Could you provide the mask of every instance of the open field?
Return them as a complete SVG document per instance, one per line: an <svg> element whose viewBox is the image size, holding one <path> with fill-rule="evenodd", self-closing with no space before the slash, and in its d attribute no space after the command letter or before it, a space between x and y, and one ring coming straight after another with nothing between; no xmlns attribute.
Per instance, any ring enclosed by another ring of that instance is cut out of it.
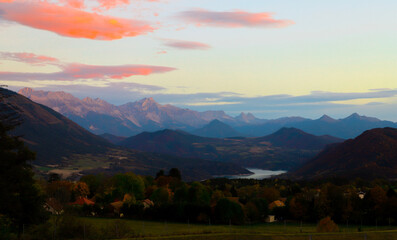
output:
<svg viewBox="0 0 397 240"><path fill-rule="evenodd" d="M123 239L167 239L220 240L257 240L265 239L274 240L302 240L306 239L317 240L331 240L335 239L358 240L389 240L397 239L397 226L384 226L380 227L370 226L362 226L362 232L358 232L358 226L340 226L340 232L334 233L317 233L315 224L303 224L301 229L300 224L293 224L289 223L284 225L283 223L259 224L241 226L188 224L163 222L140 221L134 220L120 220L100 218L81 218L85 223L94 225L100 228L112 225L119 225L119 233L123 228L125 232Z"/></svg>

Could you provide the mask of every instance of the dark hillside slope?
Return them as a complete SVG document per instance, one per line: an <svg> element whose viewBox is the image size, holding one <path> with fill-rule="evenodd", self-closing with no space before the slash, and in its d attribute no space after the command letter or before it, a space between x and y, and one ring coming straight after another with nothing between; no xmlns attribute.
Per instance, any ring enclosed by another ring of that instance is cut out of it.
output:
<svg viewBox="0 0 397 240"><path fill-rule="evenodd" d="M119 143L119 145L133 149L148 152L164 153L182 157L197 158L233 163L246 167L261 168L266 169L277 170L281 169L288 170L313 157L327 145L332 143L344 141L342 139L326 136L320 136L320 137L305 133L297 129L286 129L281 130L274 134L265 137L257 138L226 138L222 139L216 138L207 138L189 134L185 132L172 130L164 130L152 133L146 132L129 138Z"/></svg>
<svg viewBox="0 0 397 240"><path fill-rule="evenodd" d="M113 145L100 137L89 132L70 120L53 110L30 100L23 96L8 90L0 88L0 95L3 99L0 103L0 108L2 112L7 111L18 114L23 123L14 130L13 134L21 136L31 149L37 152L37 164L58 164L65 157L78 153L80 154L104 152Z"/></svg>
<svg viewBox="0 0 397 240"><path fill-rule="evenodd" d="M279 147L283 147L297 149L319 150L323 149L326 145L339 142L343 142L345 140L328 135L322 136L316 136L295 128L283 128L278 131L270 135L263 137L257 138L257 140L262 141L266 141L271 142L273 146Z"/></svg>
<svg viewBox="0 0 397 240"><path fill-rule="evenodd" d="M242 136L242 134L238 132L230 126L218 120L213 120L202 128L196 130L192 132L195 136L196 135L204 137L218 138L222 138L235 137Z"/></svg>
<svg viewBox="0 0 397 240"><path fill-rule="evenodd" d="M316 178L337 176L351 178L356 177L360 177L368 179L385 177L386 178L397 179L397 129L391 128L379 128L366 131L355 139L348 140L340 144L336 144L327 148L314 158L299 169L292 173L292 177L303 178Z"/></svg>
<svg viewBox="0 0 397 240"><path fill-rule="evenodd" d="M176 130L169 130L167 129L159 131L150 133L151 132L145 132L121 141L118 145L142 151L151 152L163 153L175 155L180 156L190 157L199 156L197 151L201 150L195 148L195 144L202 143L209 143L222 142L222 140L220 139L207 138L193 135L182 131Z"/></svg>

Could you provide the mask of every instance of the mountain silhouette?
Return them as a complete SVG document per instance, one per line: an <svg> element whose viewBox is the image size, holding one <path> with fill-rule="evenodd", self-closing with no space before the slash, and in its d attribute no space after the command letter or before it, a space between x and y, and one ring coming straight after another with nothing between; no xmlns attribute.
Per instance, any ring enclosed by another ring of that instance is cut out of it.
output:
<svg viewBox="0 0 397 240"><path fill-rule="evenodd" d="M391 128L379 128L366 131L356 138L348 140L342 143L333 145L327 148L320 153L313 159L291 174L296 177L313 178L339 176L349 178L359 177L366 178L390 178L395 179L397 175L397 129Z"/></svg>
<svg viewBox="0 0 397 240"><path fill-rule="evenodd" d="M243 134L239 133L230 126L216 119L212 121L208 124L203 127L192 132L194 134L199 136L215 138L223 138L234 137L243 136L241 135Z"/></svg>

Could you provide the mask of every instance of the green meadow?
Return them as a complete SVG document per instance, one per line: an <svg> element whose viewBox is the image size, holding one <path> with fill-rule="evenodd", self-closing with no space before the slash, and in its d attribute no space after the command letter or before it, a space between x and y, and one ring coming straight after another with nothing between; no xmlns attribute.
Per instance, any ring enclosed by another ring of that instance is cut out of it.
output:
<svg viewBox="0 0 397 240"><path fill-rule="evenodd" d="M81 222L88 226L94 226L94 229L107 229L108 235L114 235L114 239L166 239L219 240L254 240L258 239L281 240L298 240L302 239L321 240L346 239L353 240L388 240L397 239L397 227L391 226L384 226L380 227L372 226L363 226L359 232L359 226L339 226L339 232L333 233L316 233L316 225L312 224L289 223L266 223L236 226L234 225L223 225L199 224L160 222L143 221L119 219L95 218L80 218ZM113 230L114 233L108 232Z"/></svg>

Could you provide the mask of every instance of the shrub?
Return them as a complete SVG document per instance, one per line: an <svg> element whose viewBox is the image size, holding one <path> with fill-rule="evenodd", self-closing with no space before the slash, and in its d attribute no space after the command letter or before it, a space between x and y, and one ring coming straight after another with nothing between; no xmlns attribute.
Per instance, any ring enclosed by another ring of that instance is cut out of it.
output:
<svg viewBox="0 0 397 240"><path fill-rule="evenodd" d="M317 232L338 232L339 230L338 226L337 225L330 217L326 217L326 218L321 219L317 226Z"/></svg>

